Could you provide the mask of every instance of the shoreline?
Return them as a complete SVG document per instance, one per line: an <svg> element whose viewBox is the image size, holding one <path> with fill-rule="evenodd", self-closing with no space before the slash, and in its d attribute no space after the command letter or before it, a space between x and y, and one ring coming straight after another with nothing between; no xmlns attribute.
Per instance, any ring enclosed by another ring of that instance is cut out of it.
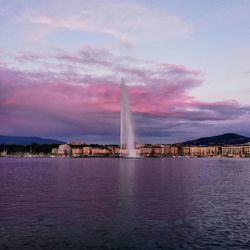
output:
<svg viewBox="0 0 250 250"><path fill-rule="evenodd" d="M78 157L70 156L52 156L54 155L48 156L50 155L45 156L33 155L25 156L21 156L9 155L7 156L0 156L0 160L2 158L46 158L65 159L77 159L96 158L107 158L126 159L159 159L159 158L163 159L168 158L166 159L192 158L234 158L250 158L249 156L229 156L223 155L225 156L220 155L214 156L140 156L131 158L127 157L113 156L76 156Z"/></svg>

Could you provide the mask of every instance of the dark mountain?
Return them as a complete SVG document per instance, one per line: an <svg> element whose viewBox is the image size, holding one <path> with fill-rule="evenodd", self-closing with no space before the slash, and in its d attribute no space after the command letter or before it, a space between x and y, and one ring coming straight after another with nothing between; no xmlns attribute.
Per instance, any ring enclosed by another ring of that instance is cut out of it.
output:
<svg viewBox="0 0 250 250"><path fill-rule="evenodd" d="M250 142L250 138L233 133L226 133L228 134L224 134L216 136L200 138L199 139L183 142L181 144L182 146L191 145L191 146L206 145L230 145L243 144L249 142Z"/></svg>
<svg viewBox="0 0 250 250"><path fill-rule="evenodd" d="M4 136L0 135L0 144L11 145L9 144L24 145L29 145L33 143L40 144L62 144L65 142L59 140L43 138L39 137L30 137L12 136Z"/></svg>

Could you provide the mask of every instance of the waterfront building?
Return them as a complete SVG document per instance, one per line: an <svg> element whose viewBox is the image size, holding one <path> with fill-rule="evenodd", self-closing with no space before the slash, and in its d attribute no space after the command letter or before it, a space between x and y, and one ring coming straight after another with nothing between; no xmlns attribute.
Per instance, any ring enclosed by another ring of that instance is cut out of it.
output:
<svg viewBox="0 0 250 250"><path fill-rule="evenodd" d="M222 151L221 152L221 147L219 146L209 146L208 149L209 150L208 153L209 156L217 156L221 155Z"/></svg>
<svg viewBox="0 0 250 250"><path fill-rule="evenodd" d="M159 156L163 155L164 151L164 147L162 151L162 147L160 146L156 146L154 147L153 148L153 153L155 156Z"/></svg>
<svg viewBox="0 0 250 250"><path fill-rule="evenodd" d="M177 156L181 155L181 147L177 146L171 146L170 149L170 156Z"/></svg>
<svg viewBox="0 0 250 250"><path fill-rule="evenodd" d="M141 156L164 156L171 157L180 156L203 157L223 156L226 157L250 157L250 145L245 144L236 146L235 145L221 146L182 146L161 145L157 144L153 145L147 144L142 147L138 147L135 149L136 155ZM124 156L128 153L126 149L120 149L119 147L111 146L102 146L98 147L94 146L71 146L67 144L59 145L59 148L52 148L52 155L64 156L68 156L70 155L74 157L85 156ZM3 152L0 154L3 156Z"/></svg>
<svg viewBox="0 0 250 250"><path fill-rule="evenodd" d="M104 156L108 156L112 153L111 152L108 148L102 148L104 149L100 149L100 153L99 154Z"/></svg>
<svg viewBox="0 0 250 250"><path fill-rule="evenodd" d="M139 155L144 156L149 156L153 155L154 151L154 148L152 147L142 147L137 151L139 151Z"/></svg>
<svg viewBox="0 0 250 250"><path fill-rule="evenodd" d="M72 148L72 156L74 157L78 157L83 156L83 148Z"/></svg>
<svg viewBox="0 0 250 250"><path fill-rule="evenodd" d="M200 147L196 146L192 146L194 147L190 147L190 156L200 156L201 152L200 151Z"/></svg>
<svg viewBox="0 0 250 250"><path fill-rule="evenodd" d="M119 147L119 155L122 156L126 156L127 154L127 149L124 148L120 149Z"/></svg>
<svg viewBox="0 0 250 250"><path fill-rule="evenodd" d="M164 155L167 156L171 156L171 146L169 145L164 145Z"/></svg>
<svg viewBox="0 0 250 250"><path fill-rule="evenodd" d="M53 154L51 155L57 155L58 153L58 148L53 148L51 153Z"/></svg>
<svg viewBox="0 0 250 250"><path fill-rule="evenodd" d="M222 149L222 156L234 157L238 157L243 156L243 146L223 146Z"/></svg>
<svg viewBox="0 0 250 250"><path fill-rule="evenodd" d="M117 147L115 147L114 152L115 155L118 156L120 155L121 151L121 149Z"/></svg>
<svg viewBox="0 0 250 250"><path fill-rule="evenodd" d="M83 154L84 156L88 156L92 154L92 150L91 147L83 147Z"/></svg>
<svg viewBox="0 0 250 250"><path fill-rule="evenodd" d="M247 157L250 157L250 145L244 145L243 148L243 155Z"/></svg>
<svg viewBox="0 0 250 250"><path fill-rule="evenodd" d="M192 156L203 157L216 156L221 155L221 147L215 146L193 146L191 147L183 147L182 150L182 154L185 156Z"/></svg>
<svg viewBox="0 0 250 250"><path fill-rule="evenodd" d="M2 157L8 156L7 155L7 151L5 150L1 152L0 155Z"/></svg>
<svg viewBox="0 0 250 250"><path fill-rule="evenodd" d="M91 153L91 155L96 156L98 156L100 151L100 148L92 148Z"/></svg>
<svg viewBox="0 0 250 250"><path fill-rule="evenodd" d="M60 156L64 156L71 155L71 146L67 144L62 144L64 145L60 145L58 149L58 155Z"/></svg>
<svg viewBox="0 0 250 250"><path fill-rule="evenodd" d="M109 146L108 148L110 152L111 155L115 155L115 147L113 146Z"/></svg>
<svg viewBox="0 0 250 250"><path fill-rule="evenodd" d="M191 147L187 146L183 146L185 147L182 147L182 153L180 153L184 156L190 156L191 154Z"/></svg>
<svg viewBox="0 0 250 250"><path fill-rule="evenodd" d="M92 153L90 153L94 156L108 156L112 153L111 152L108 148L92 148Z"/></svg>

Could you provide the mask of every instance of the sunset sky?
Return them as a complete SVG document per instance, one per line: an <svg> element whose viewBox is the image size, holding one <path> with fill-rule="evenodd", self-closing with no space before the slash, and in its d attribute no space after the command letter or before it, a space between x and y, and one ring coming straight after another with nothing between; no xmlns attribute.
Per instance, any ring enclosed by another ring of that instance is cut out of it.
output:
<svg viewBox="0 0 250 250"><path fill-rule="evenodd" d="M136 141L142 143L169 143L229 132L250 136L250 16L250 0L222 0L218 1L204 0L135 0L131 1L113 0L45 0L41 1L27 0L0 0L0 135L40 136L65 140L83 140L89 143L119 143L120 109L120 80L123 76L129 88L129 96L135 125Z"/></svg>

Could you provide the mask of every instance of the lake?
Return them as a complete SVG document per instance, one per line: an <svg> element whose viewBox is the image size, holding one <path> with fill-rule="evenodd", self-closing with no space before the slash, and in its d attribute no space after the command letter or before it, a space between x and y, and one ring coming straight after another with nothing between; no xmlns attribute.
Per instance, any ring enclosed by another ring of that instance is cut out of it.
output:
<svg viewBox="0 0 250 250"><path fill-rule="evenodd" d="M0 158L0 249L144 249L240 249L250 249L250 159L208 158L158 158L136 159L102 158Z"/></svg>

